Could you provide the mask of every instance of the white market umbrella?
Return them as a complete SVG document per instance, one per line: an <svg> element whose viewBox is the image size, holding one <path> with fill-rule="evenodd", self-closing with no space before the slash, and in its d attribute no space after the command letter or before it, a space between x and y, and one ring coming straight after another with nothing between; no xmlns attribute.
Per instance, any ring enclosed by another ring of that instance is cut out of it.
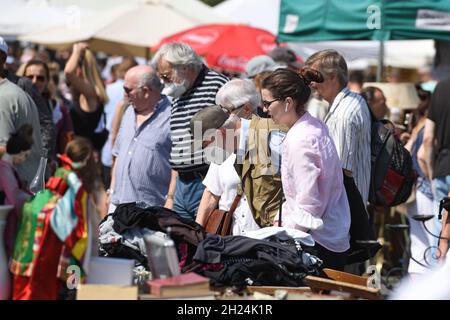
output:
<svg viewBox="0 0 450 320"><path fill-rule="evenodd" d="M74 42L85 41L89 42L91 49L95 51L101 51L112 54L148 57L149 53L149 47L158 43L161 38L201 24L213 22L224 22L228 20L214 13L210 7L196 0L148 0L144 1L137 1L109 8L105 5L105 11L81 20L78 24L67 25L67 24L40 32L26 34L18 37L22 40L40 44L53 49L69 48Z"/></svg>
<svg viewBox="0 0 450 320"><path fill-rule="evenodd" d="M15 39L19 36L26 33L40 31L63 24L70 19L72 12L66 7L52 5L46 1L42 0L32 0L28 1L24 0L0 0L0 35L9 39ZM84 10L83 13L86 16L90 14L90 10Z"/></svg>

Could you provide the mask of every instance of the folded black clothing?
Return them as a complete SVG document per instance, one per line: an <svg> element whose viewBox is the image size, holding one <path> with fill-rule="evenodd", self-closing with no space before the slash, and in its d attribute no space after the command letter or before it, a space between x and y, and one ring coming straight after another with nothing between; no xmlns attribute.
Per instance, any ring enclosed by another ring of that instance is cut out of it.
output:
<svg viewBox="0 0 450 320"><path fill-rule="evenodd" d="M182 242L186 242L192 245L197 246L204 238L206 234L202 226L194 221L180 217L175 211L159 206L154 206L143 208L136 205L136 203L129 203L125 204L120 204L116 209L112 215L114 221L113 228L117 233L121 234L127 230L132 229L137 227L142 228L147 228L151 230L169 233L170 237L177 243Z"/></svg>
<svg viewBox="0 0 450 320"><path fill-rule="evenodd" d="M220 270L200 269L200 273L210 278L212 286L234 286L241 287L247 285L265 285L298 286L304 285L304 277L309 274L318 275L321 261L303 251L300 246L294 242L290 243L285 241L263 240L252 239L244 236L222 236L208 234L198 247L193 259L198 263L206 265L211 264L223 264Z"/></svg>

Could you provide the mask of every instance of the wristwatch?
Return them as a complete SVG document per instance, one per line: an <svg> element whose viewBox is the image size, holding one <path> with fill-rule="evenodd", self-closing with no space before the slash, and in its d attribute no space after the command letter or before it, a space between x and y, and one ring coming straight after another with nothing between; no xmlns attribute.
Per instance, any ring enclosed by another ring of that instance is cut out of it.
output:
<svg viewBox="0 0 450 320"><path fill-rule="evenodd" d="M174 199L174 195L173 194L170 194L166 195L166 200L170 199L173 200Z"/></svg>

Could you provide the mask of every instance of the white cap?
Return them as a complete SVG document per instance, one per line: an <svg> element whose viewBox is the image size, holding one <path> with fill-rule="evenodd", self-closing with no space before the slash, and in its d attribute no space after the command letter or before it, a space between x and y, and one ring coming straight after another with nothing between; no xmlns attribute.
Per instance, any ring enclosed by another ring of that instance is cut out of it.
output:
<svg viewBox="0 0 450 320"><path fill-rule="evenodd" d="M6 55L8 52L8 46L5 40L0 36L0 51L3 51Z"/></svg>

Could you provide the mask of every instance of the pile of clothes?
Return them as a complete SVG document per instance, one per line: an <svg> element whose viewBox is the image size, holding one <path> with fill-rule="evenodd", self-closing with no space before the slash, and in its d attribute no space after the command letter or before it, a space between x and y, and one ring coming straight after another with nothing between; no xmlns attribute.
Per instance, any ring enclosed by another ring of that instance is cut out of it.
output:
<svg viewBox="0 0 450 320"><path fill-rule="evenodd" d="M311 245L310 240L305 239L304 243L281 231L267 233L267 239L255 239L243 236L227 236L223 237L206 233L202 226L193 221L181 218L176 212L162 207L140 205L135 203L120 204L113 214L108 215L100 225L100 255L105 256L135 259L137 267L143 267L148 270L147 254L143 238L147 232L157 231L167 233L176 245L182 272L193 271L210 278L211 285L216 287L231 286L240 288L249 285L298 286L305 285L304 278L308 275L318 275L322 263L320 259L305 252L301 246L305 244Z"/></svg>
<svg viewBox="0 0 450 320"><path fill-rule="evenodd" d="M307 275L318 275L322 261L316 257L304 252L300 244L292 239L276 235L264 240L253 239L243 236L229 236L223 237L216 235L209 234L199 245L193 259L204 267L198 272L210 278L212 285L218 287L225 286L242 287L248 285L297 286L305 286L304 279ZM208 268L207 265L220 265L220 268Z"/></svg>
<svg viewBox="0 0 450 320"><path fill-rule="evenodd" d="M147 206L144 204L129 203L119 205L113 213L106 216L100 224L99 229L100 233L99 240L100 245L99 252L99 256L133 259L136 261L136 267L143 267L147 270L149 269L145 244L144 239L145 234L156 231L165 233L169 233L170 238L176 243L179 254L181 267L192 262L187 259L193 256L199 243L204 239L206 234L202 226L190 220L182 218L175 212L166 208L157 206Z"/></svg>

